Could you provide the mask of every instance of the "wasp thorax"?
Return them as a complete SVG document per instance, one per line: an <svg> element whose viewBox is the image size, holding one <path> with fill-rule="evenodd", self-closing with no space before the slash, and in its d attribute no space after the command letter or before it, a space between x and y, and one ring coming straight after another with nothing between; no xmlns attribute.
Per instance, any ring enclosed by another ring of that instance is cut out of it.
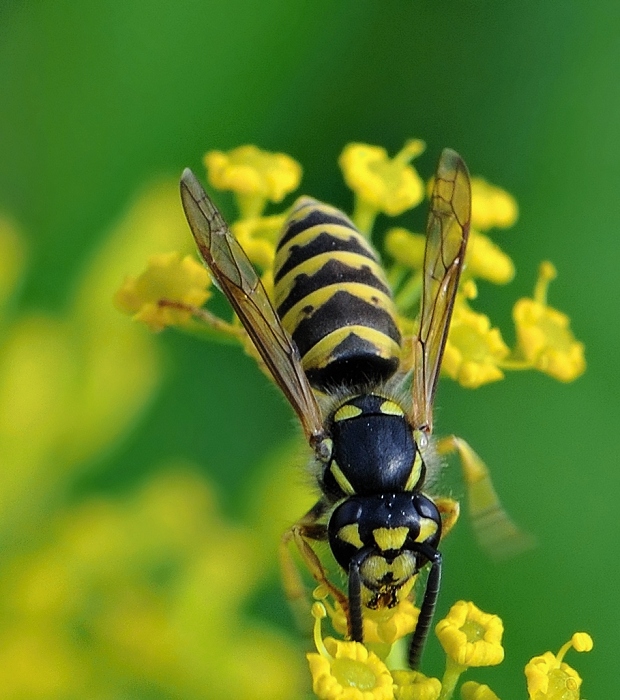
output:
<svg viewBox="0 0 620 700"><path fill-rule="evenodd" d="M327 426L333 441L332 457L324 472L323 483L325 491L336 497L356 494L363 495L408 491L420 486L423 476L422 462L417 451L411 427L401 407L393 401L380 395L370 394L351 397L334 412Z"/></svg>

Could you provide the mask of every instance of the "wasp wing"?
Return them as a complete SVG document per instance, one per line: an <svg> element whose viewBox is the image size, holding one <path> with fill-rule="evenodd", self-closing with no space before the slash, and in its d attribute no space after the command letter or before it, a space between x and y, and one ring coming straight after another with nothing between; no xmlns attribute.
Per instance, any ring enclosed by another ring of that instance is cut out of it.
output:
<svg viewBox="0 0 620 700"><path fill-rule="evenodd" d="M427 432L432 432L432 410L442 357L450 324L454 303L464 259L470 223L471 207L471 188L468 170L462 158L453 150L445 149L441 155L435 176L427 225L423 286L418 337L414 343L413 420L415 427Z"/></svg>
<svg viewBox="0 0 620 700"><path fill-rule="evenodd" d="M211 272L217 284L228 299L273 377L298 415L308 439L313 443L322 436L322 422L319 407L302 367L297 347L281 324L256 271L245 253L230 231L219 211L202 187L190 169L184 169L180 185L183 207L201 256Z"/></svg>

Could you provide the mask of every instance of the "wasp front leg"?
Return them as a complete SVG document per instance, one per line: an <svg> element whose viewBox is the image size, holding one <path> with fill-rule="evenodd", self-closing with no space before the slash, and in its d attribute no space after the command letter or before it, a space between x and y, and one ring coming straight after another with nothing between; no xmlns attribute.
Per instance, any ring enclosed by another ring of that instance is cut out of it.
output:
<svg viewBox="0 0 620 700"><path fill-rule="evenodd" d="M534 538L520 529L514 522L503 507L493 484L488 467L466 441L455 436L449 436L438 441L437 448L439 453L443 455L457 453L460 460L467 491L468 506L475 534L482 548L495 559L501 559L513 556L532 547L535 543Z"/></svg>
<svg viewBox="0 0 620 700"><path fill-rule="evenodd" d="M308 570L318 584L324 586L342 608L348 616L348 601L346 595L329 580L326 570L312 546L310 542L323 542L327 540L327 526L319 521L326 514L330 507L322 498L298 521L284 533L281 539L279 551L281 572L284 590L301 629L307 626L309 604L306 587L291 551L291 542L294 542Z"/></svg>

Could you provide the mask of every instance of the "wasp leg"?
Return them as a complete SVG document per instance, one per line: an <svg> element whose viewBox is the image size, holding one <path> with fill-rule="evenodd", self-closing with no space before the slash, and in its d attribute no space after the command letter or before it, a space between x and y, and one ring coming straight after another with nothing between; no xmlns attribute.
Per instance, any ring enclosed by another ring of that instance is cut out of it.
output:
<svg viewBox="0 0 620 700"><path fill-rule="evenodd" d="M430 629L436 605L440 587L441 577L442 558L440 552L433 549L426 550L422 549L421 552L430 561L431 565L426 585L424 596L415 630L410 643L409 652L409 665L412 670L416 670L419 666L423 649Z"/></svg>
<svg viewBox="0 0 620 700"><path fill-rule="evenodd" d="M442 530L441 534L442 540L449 533L456 523L460 514L460 505L458 501L447 497L438 497L433 499L440 513L442 520Z"/></svg>
<svg viewBox="0 0 620 700"><path fill-rule="evenodd" d="M504 559L520 553L534 546L536 541L532 536L522 531L509 516L503 507L493 485L488 467L469 445L466 441L455 436L451 436L438 441L438 451L442 454L457 453L460 459L467 491L468 505L476 537L483 549L495 559Z"/></svg>
<svg viewBox="0 0 620 700"><path fill-rule="evenodd" d="M348 601L346 595L329 580L325 568L309 542L325 541L327 537L327 528L325 524L318 522L327 512L331 506L322 498L298 521L282 535L279 549L280 565L284 590L301 628L307 627L308 613L309 606L306 588L291 552L290 543L294 542L309 571L317 583L324 586L345 612L348 618Z"/></svg>

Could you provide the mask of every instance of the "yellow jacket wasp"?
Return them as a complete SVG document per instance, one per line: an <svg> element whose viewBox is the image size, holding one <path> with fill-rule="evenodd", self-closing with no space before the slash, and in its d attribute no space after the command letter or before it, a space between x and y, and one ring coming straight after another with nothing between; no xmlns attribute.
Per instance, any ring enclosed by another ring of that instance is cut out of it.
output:
<svg viewBox="0 0 620 700"><path fill-rule="evenodd" d="M406 583L426 564L431 564L418 620L410 645L409 662L416 669L432 619L440 585L442 518L436 503L422 492L427 471L434 396L464 258L470 222L471 190L467 167L457 152L447 149L441 154L434 182L428 219L419 330L412 344L413 357L404 358L391 293L375 251L342 212L306 197L296 202L280 237L274 270L274 307L250 261L192 172L186 169L181 180L181 196L185 213L201 255L220 289L227 297L269 371L295 411L314 454L318 484L322 495L314 507L284 536L284 547L294 538L314 577L331 591L347 612L350 639L363 642L363 608L395 607ZM349 576L346 597L330 580L309 542L326 539L336 560ZM412 376L399 367L413 366Z"/></svg>

